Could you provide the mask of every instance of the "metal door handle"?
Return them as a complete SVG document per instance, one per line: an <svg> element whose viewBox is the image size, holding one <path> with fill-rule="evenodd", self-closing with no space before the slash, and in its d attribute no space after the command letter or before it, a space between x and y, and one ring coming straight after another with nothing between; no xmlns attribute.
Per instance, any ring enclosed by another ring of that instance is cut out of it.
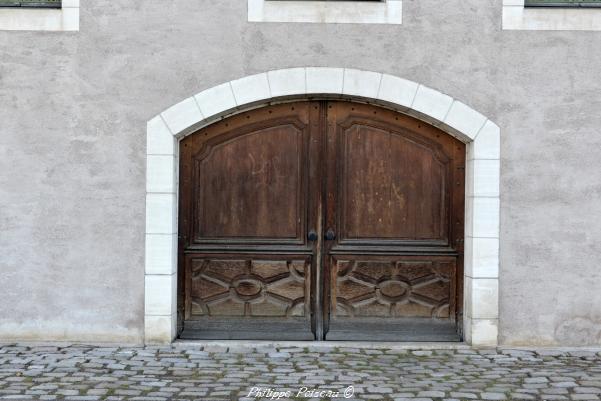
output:
<svg viewBox="0 0 601 401"><path fill-rule="evenodd" d="M318 238L318 236L315 230L310 230L307 236L308 240L313 242L314 240L315 242Z"/></svg>
<svg viewBox="0 0 601 401"><path fill-rule="evenodd" d="M327 230L325 237L326 240L331 241L335 239L336 237L336 235L333 229L332 230L331 228Z"/></svg>

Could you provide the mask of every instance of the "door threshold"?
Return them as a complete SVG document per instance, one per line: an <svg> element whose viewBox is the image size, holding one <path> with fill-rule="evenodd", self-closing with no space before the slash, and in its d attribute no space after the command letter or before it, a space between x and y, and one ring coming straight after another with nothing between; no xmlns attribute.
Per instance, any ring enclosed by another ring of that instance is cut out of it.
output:
<svg viewBox="0 0 601 401"><path fill-rule="evenodd" d="M321 349L346 348L371 349L414 350L447 350L470 349L469 345L463 342L380 342L358 341L278 341L256 340L187 340L177 339L172 343L176 347L202 347L215 346L227 348L231 347L240 348L302 348Z"/></svg>

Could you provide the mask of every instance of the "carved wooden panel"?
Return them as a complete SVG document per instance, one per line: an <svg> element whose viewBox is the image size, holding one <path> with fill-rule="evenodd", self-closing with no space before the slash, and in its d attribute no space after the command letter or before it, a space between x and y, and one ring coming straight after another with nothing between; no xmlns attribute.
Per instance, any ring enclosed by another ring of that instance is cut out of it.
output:
<svg viewBox="0 0 601 401"><path fill-rule="evenodd" d="M393 258L366 259L360 257L333 259L331 274L331 292L330 297L332 318L359 317L399 318L408 317L453 318L455 304L454 295L455 263L454 258L431 259Z"/></svg>
<svg viewBox="0 0 601 401"><path fill-rule="evenodd" d="M301 317L309 315L310 262L306 260L268 260L244 258L189 258L189 272L187 282L187 318L210 317Z"/></svg>
<svg viewBox="0 0 601 401"><path fill-rule="evenodd" d="M417 240L446 239L448 235L447 208L448 172L447 157L436 148L436 144L407 133L357 123L344 129L339 160L341 167L340 211L341 215L341 239L384 239Z"/></svg>
<svg viewBox="0 0 601 401"><path fill-rule="evenodd" d="M197 240L205 238L238 238L247 239L260 238L297 239L301 238L304 226L306 189L303 132L291 123L256 130L217 144L208 144L195 158L196 200L194 222L194 238Z"/></svg>

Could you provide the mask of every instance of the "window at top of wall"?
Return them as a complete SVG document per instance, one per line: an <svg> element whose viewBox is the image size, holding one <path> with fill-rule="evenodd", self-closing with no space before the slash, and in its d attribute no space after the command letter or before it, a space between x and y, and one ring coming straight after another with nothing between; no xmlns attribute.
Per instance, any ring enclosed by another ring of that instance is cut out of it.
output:
<svg viewBox="0 0 601 401"><path fill-rule="evenodd" d="M601 0L525 0L524 7L601 7Z"/></svg>
<svg viewBox="0 0 601 401"><path fill-rule="evenodd" d="M248 0L248 22L281 22L318 23L344 23L367 24L402 24L402 6L403 0L280 0Z"/></svg>
<svg viewBox="0 0 601 401"><path fill-rule="evenodd" d="M574 30L579 31L601 31L601 0L503 0L503 19L502 26L504 30L531 30L564 31Z"/></svg>
<svg viewBox="0 0 601 401"><path fill-rule="evenodd" d="M80 0L0 0L0 31L79 31L79 16Z"/></svg>
<svg viewBox="0 0 601 401"><path fill-rule="evenodd" d="M12 7L35 8L61 8L62 4L62 0L0 0L0 7Z"/></svg>

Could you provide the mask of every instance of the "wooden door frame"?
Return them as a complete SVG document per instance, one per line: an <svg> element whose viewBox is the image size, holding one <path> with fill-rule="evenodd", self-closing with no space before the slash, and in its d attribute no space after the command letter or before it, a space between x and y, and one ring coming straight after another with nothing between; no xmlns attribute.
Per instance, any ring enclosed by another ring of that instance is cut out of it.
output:
<svg viewBox="0 0 601 401"><path fill-rule="evenodd" d="M463 333L466 343L476 346L497 346L499 316L498 307L500 192L499 188L500 166L500 128L484 116L463 103L434 89L387 74L343 68L307 67L271 71L238 79L207 89L165 110L147 123L147 173L145 259L145 343L169 343L176 337L177 277L177 226L179 142L182 138L220 119L266 105L294 100L337 99L359 102L366 102L407 114L439 128L465 143L467 155L466 182L464 305Z"/></svg>

